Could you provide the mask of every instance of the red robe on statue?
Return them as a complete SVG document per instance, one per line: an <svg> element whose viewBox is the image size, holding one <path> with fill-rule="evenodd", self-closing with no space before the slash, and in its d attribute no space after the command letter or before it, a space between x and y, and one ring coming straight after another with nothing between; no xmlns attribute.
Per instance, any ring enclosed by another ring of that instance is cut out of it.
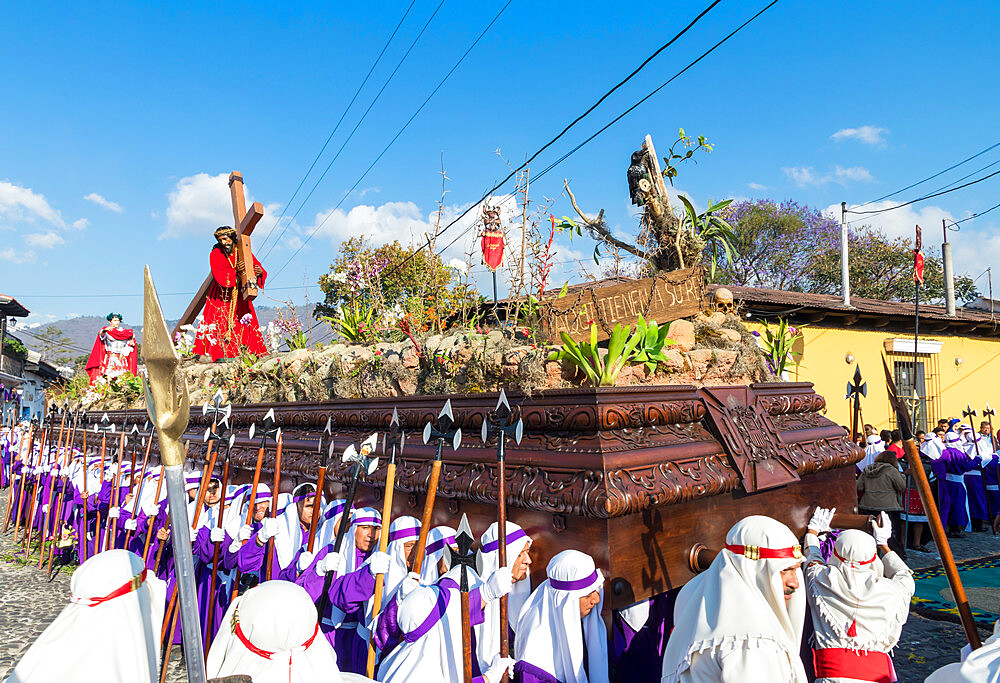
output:
<svg viewBox="0 0 1000 683"><path fill-rule="evenodd" d="M86 366L86 371L92 384L99 376L106 375L113 378L129 372L133 375L137 375L137 348L134 336L134 331L130 329L106 326L99 332Z"/></svg>
<svg viewBox="0 0 1000 683"><path fill-rule="evenodd" d="M213 361L223 358L234 358L239 356L242 350L257 355L263 355L267 353L252 302L244 299L239 295L238 278L235 268L236 256L235 248L228 256L216 245L210 253L210 266L214 281L208 291L203 318L196 335L193 353L201 355L210 355ZM257 277L257 285L263 288L267 274L261 266L261 275ZM260 264L254 255L254 266L259 268ZM235 295L237 304L232 308L232 299Z"/></svg>

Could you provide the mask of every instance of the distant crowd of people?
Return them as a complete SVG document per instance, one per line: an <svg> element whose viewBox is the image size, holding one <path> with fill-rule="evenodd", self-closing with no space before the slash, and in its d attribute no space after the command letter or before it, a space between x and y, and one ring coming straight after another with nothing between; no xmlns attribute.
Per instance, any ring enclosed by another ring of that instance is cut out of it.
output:
<svg viewBox="0 0 1000 683"><path fill-rule="evenodd" d="M603 573L588 553L566 549L549 559L542 582L531 587L532 537L514 521L506 524L507 565L500 567L497 523L481 531L476 559L463 591L462 567L450 563L457 530L442 525L429 530L419 573L414 570L421 521L406 515L389 521L387 550L379 551L381 513L370 507L349 508L342 499L326 501L309 482L277 496L265 485L225 486L208 471L186 473L195 579L208 676L261 683L332 681L528 683L767 681L796 683L895 680L890 653L898 642L915 588L911 570L892 548L896 518L905 511L911 528L919 521L899 503L907 488L890 433L858 477L858 491L875 520L868 531L831 529L835 510L816 507L802 540L775 518L754 515L735 523L708 569L678 589L605 615ZM76 680L139 683L157 681L171 644L185 644L178 615L177 570L162 468L141 466L142 453L83 454L66 442L43 446L33 439L31 427L0 430L0 484L8 488L5 524L28 552L33 538L52 542L54 561L79 561L71 581L71 602L25 654L7 680L20 683ZM927 679L935 682L987 680L967 673L1000 667L1000 643L991 638L984 649ZM959 462L963 495L974 458L956 446L963 436L951 429L927 459L948 485L956 473L937 464ZM943 509L961 508L949 487ZM381 612L375 612L378 577L382 577ZM510 641L509 656L500 656L503 632ZM335 539L343 528L345 541L338 552ZM506 596L507 620L502 622L500 604ZM953 516L948 523L961 528L963 518Z"/></svg>
<svg viewBox="0 0 1000 683"><path fill-rule="evenodd" d="M949 536L958 539L968 532L986 532L1000 526L1000 457L997 451L998 441L991 432L990 422L982 421L977 433L956 418L942 418L931 432L915 431L915 437L924 469L931 483L936 505ZM859 509L865 513L887 511L896 524L897 534L891 543L905 556L905 549L928 552L927 544L931 540L926 513L904 453L900 430L876 430L866 423L864 439L858 439L866 454L858 464Z"/></svg>

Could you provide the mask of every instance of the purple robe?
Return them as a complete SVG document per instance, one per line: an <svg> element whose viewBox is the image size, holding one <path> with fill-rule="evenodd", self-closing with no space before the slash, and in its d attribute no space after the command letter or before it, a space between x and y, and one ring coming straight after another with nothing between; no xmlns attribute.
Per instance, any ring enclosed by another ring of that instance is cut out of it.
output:
<svg viewBox="0 0 1000 683"><path fill-rule="evenodd" d="M627 681L654 680L662 673L662 660L667 640L673 625L673 603L679 590L651 597L649 612L646 622L636 632L615 610L609 652L609 665L618 672L618 680Z"/></svg>
<svg viewBox="0 0 1000 683"><path fill-rule="evenodd" d="M989 515L989 519L993 519L998 514L1000 514L1000 457L995 452L991 459L981 467L982 475L982 479L986 496Z"/></svg>
<svg viewBox="0 0 1000 683"><path fill-rule="evenodd" d="M539 667L524 661L518 661L514 667L514 683L564 683L554 676Z"/></svg>
<svg viewBox="0 0 1000 683"><path fill-rule="evenodd" d="M966 486L970 516L974 520L988 520L989 516L987 504L986 493L978 458L975 458L973 468L964 475L964 482Z"/></svg>
<svg viewBox="0 0 1000 683"><path fill-rule="evenodd" d="M932 467L938 480L939 508L943 524L963 528L969 524L969 518L966 506L967 499L964 478L964 474L975 466L975 461L962 451L951 447L944 449L940 458L932 462Z"/></svg>
<svg viewBox="0 0 1000 683"><path fill-rule="evenodd" d="M356 570L343 576L335 576L330 584L326 608L320 616L320 627L337 654L338 667L341 671L364 674L367 666L367 636L365 620L366 603L374 595L375 579L367 566L361 566ZM315 570L316 564L332 550L333 544L329 544L316 553L312 563L296 581L318 605L325 585L325 577L319 576ZM366 555L356 550L356 562L361 565ZM338 613L344 613L342 619Z"/></svg>

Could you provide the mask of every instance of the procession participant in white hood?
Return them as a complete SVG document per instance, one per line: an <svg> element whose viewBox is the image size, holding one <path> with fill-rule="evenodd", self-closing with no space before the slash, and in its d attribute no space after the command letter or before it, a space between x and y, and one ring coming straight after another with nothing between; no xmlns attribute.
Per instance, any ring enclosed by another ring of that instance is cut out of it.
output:
<svg viewBox="0 0 1000 683"><path fill-rule="evenodd" d="M452 527L441 525L431 529L428 535L425 551L425 558L421 567L420 582L426 585L434 584L450 567L448 559L447 546L457 550L455 540L456 530Z"/></svg>
<svg viewBox="0 0 1000 683"><path fill-rule="evenodd" d="M342 681L338 668L336 655L332 647L319 631L315 606L304 589L289 581L274 580L261 583L236 598L226 612L222 627L210 648L206 662L208 676L212 678L240 674L250 675L255 683L312 683L319 681L338 683Z"/></svg>
<svg viewBox="0 0 1000 683"><path fill-rule="evenodd" d="M546 569L547 579L539 585L522 608L517 625L515 677L524 683L608 683L609 675L606 626L602 618L604 577L589 555L575 550L565 550L553 556Z"/></svg>
<svg viewBox="0 0 1000 683"><path fill-rule="evenodd" d="M859 472L864 470L867 466L874 462L876 457L886 450L887 444L878 434L873 434L867 437L864 457L856 466Z"/></svg>
<svg viewBox="0 0 1000 683"><path fill-rule="evenodd" d="M790 528L766 516L748 516L735 524L727 534L726 543L708 569L687 583L679 592L674 609L674 629L668 641L663 662L662 683L700 683L712 681L767 681L771 683L805 683L807 677L799 654L806 602L802 584L802 550Z"/></svg>
<svg viewBox="0 0 1000 683"><path fill-rule="evenodd" d="M6 681L10 683L62 683L66 681L102 681L110 683L153 683L159 680L160 634L166 597L166 584L147 571L141 558L125 550L116 549L103 552L89 559L75 571L71 579L71 601L31 646Z"/></svg>
<svg viewBox="0 0 1000 683"><path fill-rule="evenodd" d="M529 575L531 565L530 548L533 541L519 525L509 521L506 526L507 558L506 565L511 568L513 586L508 596L508 633L511 653L515 650L515 627L521 610L531 594ZM476 650L481 668L486 668L500 651L500 601L484 602L484 622L476 627ZM489 577L499 568L498 523L494 522L481 537L481 548L479 556L479 575Z"/></svg>
<svg viewBox="0 0 1000 683"><path fill-rule="evenodd" d="M887 544L891 534L891 524L886 513L881 513L874 527L874 537L860 530L844 530L837 538L829 564L823 560L818 535L829 531L834 509L816 508L810 521L806 538L806 589L814 630L814 663L818 683L888 682L895 678L889 653L896 645L909 611L909 604L915 588L911 570Z"/></svg>
<svg viewBox="0 0 1000 683"><path fill-rule="evenodd" d="M410 516L401 516L393 520L390 525L388 539L387 552L392 560L390 567L384 578L382 605L385 605L389 597L395 593L409 572L420 531L420 520Z"/></svg>
<svg viewBox="0 0 1000 683"><path fill-rule="evenodd" d="M929 677L925 679L925 683L995 683L1000 680L1000 621L995 623L993 635L984 642L981 647L973 652L968 644L961 650L961 661L949 664L933 672Z"/></svg>
<svg viewBox="0 0 1000 683"><path fill-rule="evenodd" d="M403 642L384 658L378 669L378 679L384 683L414 683L421 681L449 683L461 681L463 669L461 605L458 592L439 586L418 586L399 602L398 622L403 634ZM473 677L473 683L499 683L504 671L510 672L514 659L497 657L482 675Z"/></svg>

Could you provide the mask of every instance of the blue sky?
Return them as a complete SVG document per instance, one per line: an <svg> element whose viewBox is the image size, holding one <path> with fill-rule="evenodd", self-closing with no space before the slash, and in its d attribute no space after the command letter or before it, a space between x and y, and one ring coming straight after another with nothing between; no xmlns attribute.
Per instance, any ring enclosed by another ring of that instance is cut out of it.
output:
<svg viewBox="0 0 1000 683"><path fill-rule="evenodd" d="M178 316L206 274L212 229L231 220L225 177L234 168L243 172L250 197L265 204L267 216L256 233L257 253L272 276L260 302L305 298L304 288L326 270L340 241L352 235L405 240L429 230L441 191L441 156L449 179L444 214L453 217L507 174L497 149L516 166L701 11L706 3L513 2L352 194L344 195L505 3L446 0L313 195L290 224L305 190L287 210L282 239L271 249L270 229L409 3L251 4L8 4L0 24L0 291L17 297L33 311L32 322L120 309L133 326L140 322L142 264L150 263L168 317ZM990 67L999 17L989 3L825 3L782 0L729 42L530 187L533 204L552 197L555 216L573 213L561 190L567 177L585 211L602 209L622 236L635 232L625 179L629 155L649 132L664 153L680 128L708 136L716 151L682 170L676 187L702 205L710 198L786 197L820 208L868 201L936 172L996 142L996 67ZM531 165L536 173L672 75L766 3L729 2L722 4ZM1000 178L872 219L892 235L909 235L920 221L929 252L940 240L940 218L962 218L1000 202ZM308 191L441 0L417 0L305 186ZM999 252L998 212L964 223L954 240L958 272L978 277ZM576 280L594 245L561 241L555 281ZM1000 159L999 149L898 198L909 199ZM317 233L290 262L289 257L322 221ZM468 240L460 240L445 256L459 257Z"/></svg>

